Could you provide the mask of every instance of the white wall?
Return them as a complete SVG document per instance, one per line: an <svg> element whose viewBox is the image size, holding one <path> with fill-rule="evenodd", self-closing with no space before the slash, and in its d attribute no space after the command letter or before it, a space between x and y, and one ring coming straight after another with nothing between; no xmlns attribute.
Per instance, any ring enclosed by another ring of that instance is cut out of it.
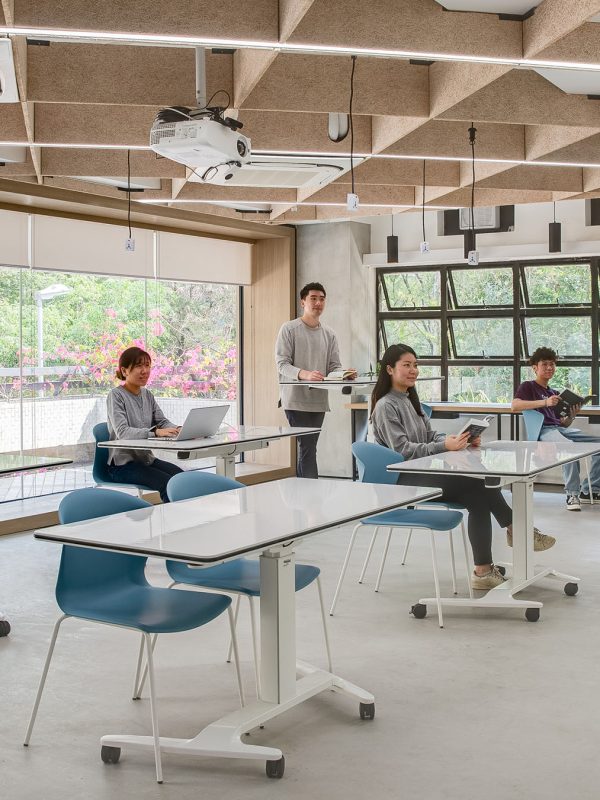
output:
<svg viewBox="0 0 600 800"><path fill-rule="evenodd" d="M553 220L553 203L515 205L515 230L504 233L488 233L477 236L477 248L482 261L488 260L530 258L548 255L548 223ZM418 249L422 238L421 212L400 213L394 216L394 234L399 237L399 264L455 263L463 261L463 236L438 236L438 211L426 211L426 235L432 252L422 256ZM553 258L568 255L600 255L600 226L585 227L585 200L556 203L556 221L562 223L562 253L551 254ZM386 263L386 237L391 234L391 216L369 218L371 229L371 254L365 258L365 264L382 265Z"/></svg>

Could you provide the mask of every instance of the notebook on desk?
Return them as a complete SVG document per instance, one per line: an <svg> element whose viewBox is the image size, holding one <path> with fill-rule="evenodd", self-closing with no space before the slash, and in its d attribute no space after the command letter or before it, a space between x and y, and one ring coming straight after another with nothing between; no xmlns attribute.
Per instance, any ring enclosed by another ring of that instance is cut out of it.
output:
<svg viewBox="0 0 600 800"><path fill-rule="evenodd" d="M195 408L190 410L177 436L159 437L168 441L182 441L213 436L218 430L229 408L228 404Z"/></svg>

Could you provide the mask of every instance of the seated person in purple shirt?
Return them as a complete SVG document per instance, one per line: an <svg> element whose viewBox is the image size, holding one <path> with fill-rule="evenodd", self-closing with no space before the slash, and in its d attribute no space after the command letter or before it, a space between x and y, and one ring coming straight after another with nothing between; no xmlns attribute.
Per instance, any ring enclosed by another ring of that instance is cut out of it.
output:
<svg viewBox="0 0 600 800"><path fill-rule="evenodd" d="M540 347L529 357L536 379L520 383L510 408L517 413L531 408L537 410L545 417L539 440L562 442L565 438L574 442L599 442L600 437L591 436L577 429L570 428L580 408L572 406L571 416L560 417L556 410L559 392L549 387L549 383L555 373L557 356L555 351L547 347ZM563 466L563 474L567 499L567 510L581 511L580 503L590 503L590 486L580 480L579 462L575 461ZM590 473L591 489L594 501L600 501L600 455L592 457L592 467Z"/></svg>

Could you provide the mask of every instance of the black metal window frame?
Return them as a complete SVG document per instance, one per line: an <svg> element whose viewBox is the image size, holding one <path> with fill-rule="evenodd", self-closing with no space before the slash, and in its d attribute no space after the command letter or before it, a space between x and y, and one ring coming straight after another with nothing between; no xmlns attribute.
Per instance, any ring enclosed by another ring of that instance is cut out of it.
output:
<svg viewBox="0 0 600 800"><path fill-rule="evenodd" d="M409 320L424 319L439 320L441 324L440 357L419 358L420 365L438 367L445 380L441 382L441 400L448 400L449 368L458 366L471 367L493 366L513 368L513 395L521 381L521 369L527 366L530 353L526 325L526 319L573 317L590 318L591 351L589 357L559 354L561 366L591 368L591 393L600 397L598 361L599 355L599 283L600 257L587 258L551 259L485 263L478 266L476 270L503 269L512 271L512 303L503 305L458 305L454 275L457 271L474 270L473 266L462 263L439 265L392 267L377 268L376 295L376 334L378 361L389 344L384 325L386 320ZM582 264L589 268L591 303L566 303L558 305L531 303L527 286L526 267ZM511 319L513 331L513 352L504 356L459 356L456 350L456 339L452 324L454 319L495 319ZM408 307L403 309L391 307L384 275L415 272L432 272L440 274L441 302L438 307Z"/></svg>

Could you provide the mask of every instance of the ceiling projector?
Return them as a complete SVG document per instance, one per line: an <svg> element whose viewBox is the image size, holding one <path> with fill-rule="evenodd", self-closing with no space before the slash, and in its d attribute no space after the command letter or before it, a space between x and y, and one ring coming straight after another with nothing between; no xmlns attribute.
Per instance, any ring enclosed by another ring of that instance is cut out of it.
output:
<svg viewBox="0 0 600 800"><path fill-rule="evenodd" d="M211 108L195 109L175 106L161 110L155 119L150 134L150 146L159 155L187 166L204 182L225 185L242 166L249 162L251 154L251 141L238 132L243 124L237 120L224 116L224 109L215 107Z"/></svg>

